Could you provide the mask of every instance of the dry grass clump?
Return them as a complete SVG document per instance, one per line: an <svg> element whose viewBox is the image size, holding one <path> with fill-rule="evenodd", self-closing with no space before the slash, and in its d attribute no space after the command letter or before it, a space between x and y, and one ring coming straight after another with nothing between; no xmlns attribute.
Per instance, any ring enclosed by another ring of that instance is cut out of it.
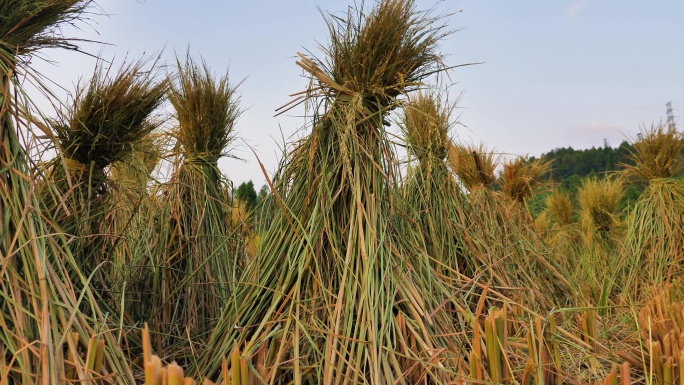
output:
<svg viewBox="0 0 684 385"><path fill-rule="evenodd" d="M203 61L200 65L188 56L183 64L178 60L178 71L172 82L168 98L175 111L176 125L172 135L176 138L175 148L180 152L174 160L170 181L159 187L159 209L151 219L145 234L153 245L150 257L142 253L135 265L142 267L140 274L145 283L143 301L136 309L135 319L148 321L153 328L155 348L162 354L170 354L181 362L188 353L187 337L197 343L193 348L200 349L226 302L233 292L232 288L244 259L239 232L231 224L231 186L218 169L218 160L227 154L227 148L233 140L236 121L241 112L235 86L231 85L227 74L217 78Z"/></svg>
<svg viewBox="0 0 684 385"><path fill-rule="evenodd" d="M408 227L394 202L398 172L393 147L382 125L389 111L400 103L395 97L419 86L441 64L435 44L444 33L428 14L416 11L412 0L386 0L367 11L358 9L346 18L329 18L331 38L325 63L303 57L299 64L314 78L307 99L314 107L311 123L312 133L293 150L272 189L279 209L271 214L271 226L263 233L261 249L240 279L251 284L239 285L234 298L223 313L201 360L202 371L214 378L224 356L237 349L241 358L255 359L248 371L274 383L331 384L344 380L350 383L384 384L416 378L433 383L448 383L458 358L459 340L452 318L444 308L442 298L431 294L445 291L423 254L412 254L419 248L409 243L419 237L417 231L394 233Z"/></svg>
<svg viewBox="0 0 684 385"><path fill-rule="evenodd" d="M133 155L137 147L144 143L158 124L149 117L162 104L167 82L155 80L155 71L146 66L144 60L129 64L125 64L115 74L112 66L99 64L87 86L79 86L72 104L60 113L60 118L52 123L57 141L58 156L47 165L46 179L41 189L41 197L49 213L66 233L76 237L71 248L81 267L88 273L111 255L114 245L118 243L118 239L104 239L109 236L120 237L106 217L112 215L116 203L111 195L110 167L115 164L136 162Z"/></svg>
<svg viewBox="0 0 684 385"><path fill-rule="evenodd" d="M553 221L561 227L569 225L573 222L574 210L571 198L569 194L560 190L554 190L546 199L546 208Z"/></svg>
<svg viewBox="0 0 684 385"><path fill-rule="evenodd" d="M449 146L448 153L448 160L452 170L458 177L459 182L470 192L482 187L491 189L495 180L495 173L499 163L499 157L491 150L487 149L483 143L478 145L458 144L453 143Z"/></svg>
<svg viewBox="0 0 684 385"><path fill-rule="evenodd" d="M134 381L130 368L114 336L106 326L106 319L70 251L70 246L41 212L33 181L35 176L29 172L26 150L21 147L16 130L34 128L29 122L35 118L18 113L30 110L17 73L28 70L24 65L31 60L31 54L41 48L65 46L68 40L53 33L61 24L78 21L89 1L56 1L11 0L0 3L0 28L0 364L0 382L22 384L67 384L70 379L91 380L96 376L104 383L130 384ZM87 365L78 349L90 345ZM99 324L96 332L94 324Z"/></svg>
<svg viewBox="0 0 684 385"><path fill-rule="evenodd" d="M513 160L504 162L503 167L503 171L500 178L502 190L506 196L513 201L523 203L532 196L535 189L541 185L540 178L550 170L550 162L545 162L541 160L530 161L524 157L517 157Z"/></svg>
<svg viewBox="0 0 684 385"><path fill-rule="evenodd" d="M681 133L672 127L666 128L663 124L659 124L647 129L643 129L641 135L641 139L633 143L633 151L630 155L630 159L635 165L624 165L624 174L650 181L661 178L669 178L677 175L682 168L682 152L684 149L684 138Z"/></svg>
<svg viewBox="0 0 684 385"><path fill-rule="evenodd" d="M601 180L595 179L586 179L578 191L578 199L580 206L580 223L587 239L591 239L596 236L601 239L609 239L620 222L618 216L619 203L623 193L623 189L622 180L606 178Z"/></svg>
<svg viewBox="0 0 684 385"><path fill-rule="evenodd" d="M458 222L460 218L459 214L466 199L449 170L446 162L447 150L450 143L449 132L453 124L450 120L453 107L446 104L440 92L419 92L415 97L411 97L405 107L400 126L407 142L409 156L418 160L411 165L404 187L404 198L415 214L414 219L420 226L428 255L436 260L436 269L446 276L453 276L453 271L471 276L473 269L465 255L464 243L459 239L464 227Z"/></svg>

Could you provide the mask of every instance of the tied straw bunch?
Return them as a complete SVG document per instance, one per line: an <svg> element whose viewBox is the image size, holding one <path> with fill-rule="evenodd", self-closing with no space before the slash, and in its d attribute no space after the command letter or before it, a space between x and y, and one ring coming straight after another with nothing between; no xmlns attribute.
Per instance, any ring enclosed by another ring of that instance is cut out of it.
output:
<svg viewBox="0 0 684 385"><path fill-rule="evenodd" d="M132 371L114 336L105 325L105 316L70 250L70 246L60 232L42 212L28 164L28 157L18 138L17 130L47 129L30 112L31 104L19 80L20 75L40 79L27 65L39 49L59 47L77 48L74 41L64 37L60 32L61 25L81 21L91 1L59 0L39 2L31 0L7 0L0 3L0 147L0 383L43 384L60 384L96 379L104 383L133 384ZM88 357L82 356L81 349L90 345Z"/></svg>
<svg viewBox="0 0 684 385"><path fill-rule="evenodd" d="M460 213L466 204L464 195L448 167L446 160L450 143L449 132L453 125L451 120L454 107L445 102L443 96L436 92L419 92L415 97L411 97L405 108L400 125L407 143L409 155L416 160L409 170L409 175L404 187L404 197L408 208L415 210L414 220L419 224L428 254L433 259L435 268L440 274L458 281L462 276L471 277L474 269L461 239L465 224L459 222L464 217Z"/></svg>
<svg viewBox="0 0 684 385"><path fill-rule="evenodd" d="M121 207L129 204L119 200L129 198L122 194L112 194L127 186L113 182L111 175L113 169L120 169L126 164L134 167L139 162L136 157L152 139L153 132L158 126L158 122L152 119L153 112L161 105L167 86L165 81L156 81L155 71L146 68L144 60L123 65L116 73L111 65L98 64L92 77L86 86L79 86L70 106L61 110L58 119L52 122L59 156L48 162L45 181L41 186L41 198L47 210L62 229L75 238L71 243L71 250L84 273L89 274L97 268L101 272L98 284L104 290L110 289L111 279L121 273L110 268L111 264L118 266L124 265L125 254L117 254L118 260L110 260L124 237L125 225L133 214Z"/></svg>
<svg viewBox="0 0 684 385"><path fill-rule="evenodd" d="M626 246L624 250L626 259L630 261L628 285L633 297L637 297L639 293L643 293L642 282L647 282L655 284L671 281L680 282L679 278L684 270L684 207L684 188L682 151L684 150L684 136L673 127L666 128L661 124L642 131L641 139L635 142L630 156L633 164L625 167L623 175L627 178L648 182L646 190L641 195L626 220Z"/></svg>
<svg viewBox="0 0 684 385"><path fill-rule="evenodd" d="M312 105L311 132L291 153L272 188L277 204L257 255L239 280L253 284L240 285L220 318L199 364L205 375L215 379L221 366L221 358L235 353L237 362L245 362L246 377L273 383L333 384L343 380L352 383L382 384L402 381L447 383L458 366L459 337L451 316L441 306L443 297L431 295L445 291L423 254L413 253L415 234L396 234L392 222L405 220L395 209L396 158L384 128L389 112L400 104L399 97L422 86L424 80L443 67L436 45L447 32L427 13L417 12L413 1L395 0L381 2L370 10L352 9L346 18L329 17L330 42L323 61L302 56L298 63L313 79L303 98Z"/></svg>
<svg viewBox="0 0 684 385"><path fill-rule="evenodd" d="M144 283L140 300L133 311L136 319L149 321L153 331L153 344L158 351L181 361L193 353L187 349L188 338L197 343L192 346L196 353L204 343L218 318L223 306L234 293L233 286L244 263L244 243L240 236L239 228L231 224L231 186L218 169L218 160L227 154L228 148L234 137L235 123L241 112L235 86L231 85L227 74L216 78L204 62L197 63L188 55L184 63L177 59L177 73L172 77L168 99L175 112L176 125L171 135L175 138L176 155L169 181L160 186L160 207L147 229L148 253L142 253L136 265L142 267L138 275Z"/></svg>

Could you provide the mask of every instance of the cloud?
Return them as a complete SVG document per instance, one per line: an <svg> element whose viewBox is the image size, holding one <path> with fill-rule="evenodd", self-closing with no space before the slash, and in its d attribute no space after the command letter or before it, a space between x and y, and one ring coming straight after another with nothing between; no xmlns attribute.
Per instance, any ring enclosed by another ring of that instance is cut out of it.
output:
<svg viewBox="0 0 684 385"><path fill-rule="evenodd" d="M588 0L576 0L572 2L565 11L566 17L571 20L575 18L582 10L586 8L588 4Z"/></svg>

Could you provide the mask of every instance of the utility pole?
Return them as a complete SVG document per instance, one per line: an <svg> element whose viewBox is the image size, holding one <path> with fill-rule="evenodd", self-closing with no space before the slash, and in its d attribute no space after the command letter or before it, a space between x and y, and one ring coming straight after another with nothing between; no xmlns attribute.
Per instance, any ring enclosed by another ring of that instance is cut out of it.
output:
<svg viewBox="0 0 684 385"><path fill-rule="evenodd" d="M675 130L675 121L672 106L672 102L668 102L666 105L667 120L668 128L672 130Z"/></svg>

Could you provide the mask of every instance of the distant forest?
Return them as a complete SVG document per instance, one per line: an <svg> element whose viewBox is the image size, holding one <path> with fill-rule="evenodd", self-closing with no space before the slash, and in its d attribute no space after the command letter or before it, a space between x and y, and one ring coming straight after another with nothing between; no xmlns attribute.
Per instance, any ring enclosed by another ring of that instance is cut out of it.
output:
<svg viewBox="0 0 684 385"><path fill-rule="evenodd" d="M604 141L603 147L593 147L589 149L576 150L571 147L563 148L557 148L541 155L540 159L551 162L551 170L546 178L551 181L553 187L569 192L574 200L577 191L581 186L584 179L593 177L602 178L620 170L626 165L634 164L629 157L633 147L629 142L624 141L616 148L611 147ZM635 181L624 186L624 193L621 204L622 209L631 207L644 189L646 185ZM531 212L534 216L544 208L545 197L549 192L549 188L544 188L527 203Z"/></svg>
<svg viewBox="0 0 684 385"><path fill-rule="evenodd" d="M614 148L609 146L606 141L602 147L593 147L589 149L574 149L570 147L557 148L543 154L538 158L547 161L551 161L551 171L543 178L550 181L553 187L561 189L570 193L574 196L585 178L602 178L622 169L625 164L632 165L629 155L633 149L632 145L624 140L618 147ZM268 187L263 185L258 195L251 181L241 184L237 191L237 198L247 203L248 208L255 207L268 196ZM625 191L622 204L623 208L631 206L644 189L645 185L636 181L625 186ZM533 214L543 209L544 200L549 191L548 186L539 191L528 203ZM530 160L537 160L533 156Z"/></svg>
<svg viewBox="0 0 684 385"><path fill-rule="evenodd" d="M551 171L549 176L557 186L563 189L574 192L580 186L582 178L595 176L600 178L609 173L617 171L621 169L623 164L632 164L629 155L633 148L629 142L624 141L616 148L612 148L605 141L603 147L593 147L590 149L576 150L571 147L563 148L557 148L547 153L541 155L541 159L547 161L551 161Z"/></svg>

